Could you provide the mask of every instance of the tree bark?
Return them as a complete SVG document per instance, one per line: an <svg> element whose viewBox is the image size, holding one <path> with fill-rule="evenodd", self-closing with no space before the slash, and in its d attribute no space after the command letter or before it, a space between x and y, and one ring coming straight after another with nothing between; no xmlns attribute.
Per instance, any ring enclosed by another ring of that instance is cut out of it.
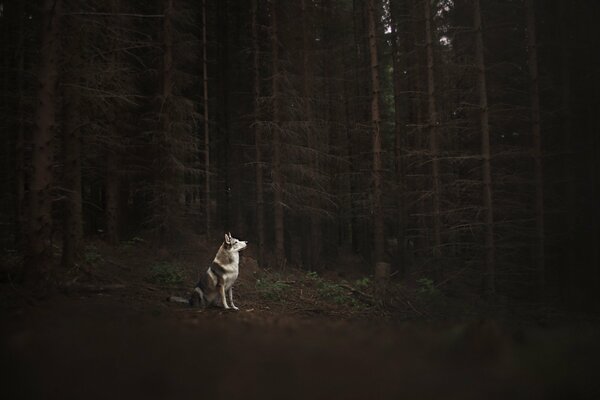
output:
<svg viewBox="0 0 600 400"><path fill-rule="evenodd" d="M576 278L572 272L572 266L577 264L575 235L576 209L576 190L575 179L573 175L574 161L575 161L574 154L575 153L572 128L573 126L571 104L571 79L570 65L571 55L569 49L569 38L570 32L567 26L568 16L568 6L563 2L557 2L560 19L560 32L561 40L560 44L561 54L561 103L562 131L564 147L566 153L563 160L563 170L565 186L565 218L566 236L567 242L565 247L566 255L566 261L560 271L560 276L561 290L569 289L568 282Z"/></svg>
<svg viewBox="0 0 600 400"><path fill-rule="evenodd" d="M532 150L534 162L535 202L535 226L536 230L535 245L535 260L537 272L539 297L543 299L545 293L546 279L545 256L544 197L542 144L540 120L539 77L537 61L536 28L534 5L534 0L525 0L527 19L527 43L530 85L531 123L531 132L533 140L533 146Z"/></svg>
<svg viewBox="0 0 600 400"><path fill-rule="evenodd" d="M311 103L312 99L312 89L313 77L309 55L311 50L309 42L309 30L308 25L310 20L307 14L306 0L301 0L302 26L302 80L303 84L302 89L302 95L304 103L304 117L306 122L307 136L307 147L311 153L309 163L309 167L315 176L318 174L318 161L317 156L312 153L318 152L314 129L312 125L313 121L313 115ZM319 219L315 212L317 211L312 211L309 220L309 228L308 253L309 269L313 271L319 262L320 252L320 238ZM313 210L317 210L319 206L318 198L312 193L310 196L310 205ZM329 4L323 6L327 12Z"/></svg>
<svg viewBox="0 0 600 400"><path fill-rule="evenodd" d="M439 123L436 106L435 75L435 64L433 44L433 31L430 1L424 1L425 26L427 63L427 89L429 121L428 125L429 131L432 183L433 232L434 234L433 253L436 273L440 279L442 272L440 268L441 248L441 226L440 203L440 176L439 147L438 143L437 132Z"/></svg>
<svg viewBox="0 0 600 400"><path fill-rule="evenodd" d="M372 89L371 100L372 147L373 157L373 165L372 169L373 177L373 231L374 249L373 260L375 265L383 261L384 241L383 206L382 201L382 185L383 181L382 166L382 148L380 126L380 106L379 102L380 92L380 84L377 39L377 26L376 22L377 18L375 7L375 0L369 0L367 5L368 9L368 29L370 56L370 65Z"/></svg>
<svg viewBox="0 0 600 400"><path fill-rule="evenodd" d="M157 155L157 167L154 171L156 182L154 190L154 199L153 212L156 219L153 226L157 234L158 243L164 244L172 231L177 220L180 195L178 178L173 161L174 156L172 140L174 142L172 125L173 83L173 0L163 0L163 7L164 15L162 29L162 62L160 68L160 101L158 113L159 117L157 135L155 142Z"/></svg>
<svg viewBox="0 0 600 400"><path fill-rule="evenodd" d="M119 163L119 156L115 152L115 150L109 149L106 156L106 173L104 191L106 234L106 238L107 242L114 245L118 243L120 239L120 186Z"/></svg>
<svg viewBox="0 0 600 400"><path fill-rule="evenodd" d="M32 134L32 173L29 186L30 192L27 233L27 242L25 262L24 279L32 281L40 281L48 277L52 260L51 236L52 232L52 187L54 174L53 164L55 113L56 90L58 75L58 39L62 0L44 0L43 7L42 34L39 64L37 104L34 120L35 124Z"/></svg>
<svg viewBox="0 0 600 400"><path fill-rule="evenodd" d="M398 2L395 6L390 4L392 39L393 88L394 94L394 133L395 139L394 154L396 189L396 205L397 227L396 237L398 244L396 250L396 264L402 278L405 272L405 251L406 215L407 217L405 198L406 190L404 156L405 136L405 121L403 116L402 103L402 76L403 70L401 48L401 41L406 40L401 35L399 28L399 13Z"/></svg>
<svg viewBox="0 0 600 400"><path fill-rule="evenodd" d="M485 257L484 290L487 295L493 295L495 292L495 254L494 231L494 212L492 190L490 138L489 115L486 79L483 37L482 30L482 17L481 13L480 0L474 0L474 26L475 32L477 79L478 83L481 132L482 174L483 184L483 197L485 228Z"/></svg>
<svg viewBox="0 0 600 400"><path fill-rule="evenodd" d="M15 173L15 240L17 248L22 248L24 241L24 227L26 220L24 213L25 211L25 141L25 112L24 101L25 91L24 76L25 60L24 37L25 37L24 24L25 13L24 6L25 0L19 0L18 11L17 57L17 125L17 133L15 143L15 159L14 163Z"/></svg>
<svg viewBox="0 0 600 400"><path fill-rule="evenodd" d="M79 95L78 90L66 85L63 94L63 138L64 172L65 206L63 212L63 242L62 263L64 267L70 268L79 262L83 249L82 199L81 150L81 133L78 115L80 111L79 104ZM77 62L74 62L75 66L79 66Z"/></svg>
<svg viewBox="0 0 600 400"><path fill-rule="evenodd" d="M283 267L285 263L284 230L283 187L283 181L281 171L281 149L280 104L279 81L280 77L279 62L279 50L277 18L277 0L271 0L271 38L272 60L272 111L273 115L272 138L272 149L273 153L272 168L272 173L274 197L274 222L275 244L275 253L276 263L278 267Z"/></svg>
<svg viewBox="0 0 600 400"><path fill-rule="evenodd" d="M204 112L203 116L204 122L204 173L205 179L204 183L205 203L205 227L207 238L209 237L211 228L211 200L210 158L210 145L209 122L209 110L208 87L208 72L207 68L208 64L207 55L207 48L208 44L207 39L207 20L206 15L207 11L206 6L206 0L202 0L202 41L203 45L202 49L203 65L203 106Z"/></svg>
<svg viewBox="0 0 600 400"><path fill-rule="evenodd" d="M424 138L424 128L426 124L425 108L423 98L425 93L424 82L423 66L426 64L423 59L422 47L417 44L422 40L424 41L424 31L420 25L422 12L419 7L419 0L414 0L411 5L412 32L414 33L413 52L414 73L412 81L412 87L415 93L413 107L416 130L414 144L419 154L416 156L417 172L419 176L417 180L417 193L419 197L417 215L418 229L420 233L415 244L415 248L422 249L431 249L430 231L427 217L427 210L425 201L420 200L425 197L425 193L430 191L430 186L426 179L429 171L427 169L426 144Z"/></svg>
<svg viewBox="0 0 600 400"><path fill-rule="evenodd" d="M254 80L253 85L254 107L254 121L255 157L256 196L257 240L258 238L257 249L258 261L259 265L263 265L264 257L265 233L264 208L264 195L262 161L262 144L261 129L259 126L260 104L261 87L260 86L260 51L258 31L258 0L252 0L252 33L253 55Z"/></svg>

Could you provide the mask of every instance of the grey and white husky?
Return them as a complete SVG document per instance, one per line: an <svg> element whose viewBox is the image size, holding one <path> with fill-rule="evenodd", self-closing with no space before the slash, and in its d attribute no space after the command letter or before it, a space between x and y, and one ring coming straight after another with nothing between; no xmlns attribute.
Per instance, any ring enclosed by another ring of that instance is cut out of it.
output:
<svg viewBox="0 0 600 400"><path fill-rule="evenodd" d="M188 303L193 306L201 305L205 307L210 305L214 305L228 309L238 310L233 301L233 286L239 274L239 252L247 247L247 242L232 237L230 233L226 233L224 241L220 247L212 263L205 272L200 274L199 280L189 300L176 296L172 296L167 300L171 301ZM226 298L226 292L229 298L229 305Z"/></svg>

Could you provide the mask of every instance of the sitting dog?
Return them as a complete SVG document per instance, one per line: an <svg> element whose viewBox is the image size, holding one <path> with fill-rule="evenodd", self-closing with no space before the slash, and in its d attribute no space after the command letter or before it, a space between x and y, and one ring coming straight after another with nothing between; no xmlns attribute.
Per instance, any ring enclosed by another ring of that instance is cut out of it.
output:
<svg viewBox="0 0 600 400"><path fill-rule="evenodd" d="M220 247L212 263L204 273L202 273L189 301L177 296L172 296L167 300L172 301L188 303L193 306L197 306L199 304L203 307L214 305L228 309L238 310L233 301L233 293L232 288L238 276L239 270L239 252L247 247L247 242L233 238L230 233L226 233L224 241ZM226 297L226 292L229 298L229 306Z"/></svg>

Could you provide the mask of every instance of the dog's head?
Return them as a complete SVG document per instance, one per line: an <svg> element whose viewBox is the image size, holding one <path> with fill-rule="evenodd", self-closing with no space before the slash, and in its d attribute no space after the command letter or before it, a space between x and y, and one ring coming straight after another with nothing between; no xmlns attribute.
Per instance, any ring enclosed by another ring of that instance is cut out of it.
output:
<svg viewBox="0 0 600 400"><path fill-rule="evenodd" d="M224 244L226 249L233 252L238 252L246 248L247 246L247 241L241 241L231 236L231 233L226 233L225 236Z"/></svg>

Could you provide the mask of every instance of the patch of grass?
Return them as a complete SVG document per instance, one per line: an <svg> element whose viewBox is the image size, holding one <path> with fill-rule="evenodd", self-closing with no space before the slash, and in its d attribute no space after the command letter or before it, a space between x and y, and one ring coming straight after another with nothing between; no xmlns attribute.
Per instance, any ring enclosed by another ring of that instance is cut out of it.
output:
<svg viewBox="0 0 600 400"><path fill-rule="evenodd" d="M369 277L365 277L360 279L359 279L354 282L354 285L356 289L363 290L368 289L372 284L372 282L370 278Z"/></svg>
<svg viewBox="0 0 600 400"><path fill-rule="evenodd" d="M175 264L170 263L166 262L162 262L154 264L150 267L150 282L165 285L172 285L181 284L184 280L184 275L181 267Z"/></svg>
<svg viewBox="0 0 600 400"><path fill-rule="evenodd" d="M311 271L306 274L307 279L316 285L317 294L322 300L340 305L345 305L355 307L359 307L363 305L353 297L348 291L339 284L327 281L321 277L314 271ZM361 280L361 284L366 284L370 282L368 278L363 278L368 281Z"/></svg>
<svg viewBox="0 0 600 400"><path fill-rule="evenodd" d="M418 285L417 294L418 298L422 301L436 307L440 307L444 305L445 299L442 292L436 287L434 282L431 278L423 277L416 281Z"/></svg>
<svg viewBox="0 0 600 400"><path fill-rule="evenodd" d="M266 277L264 278L260 278L256 280L255 287L260 296L267 300L276 301L282 300L286 291L289 287L289 285L279 280Z"/></svg>

